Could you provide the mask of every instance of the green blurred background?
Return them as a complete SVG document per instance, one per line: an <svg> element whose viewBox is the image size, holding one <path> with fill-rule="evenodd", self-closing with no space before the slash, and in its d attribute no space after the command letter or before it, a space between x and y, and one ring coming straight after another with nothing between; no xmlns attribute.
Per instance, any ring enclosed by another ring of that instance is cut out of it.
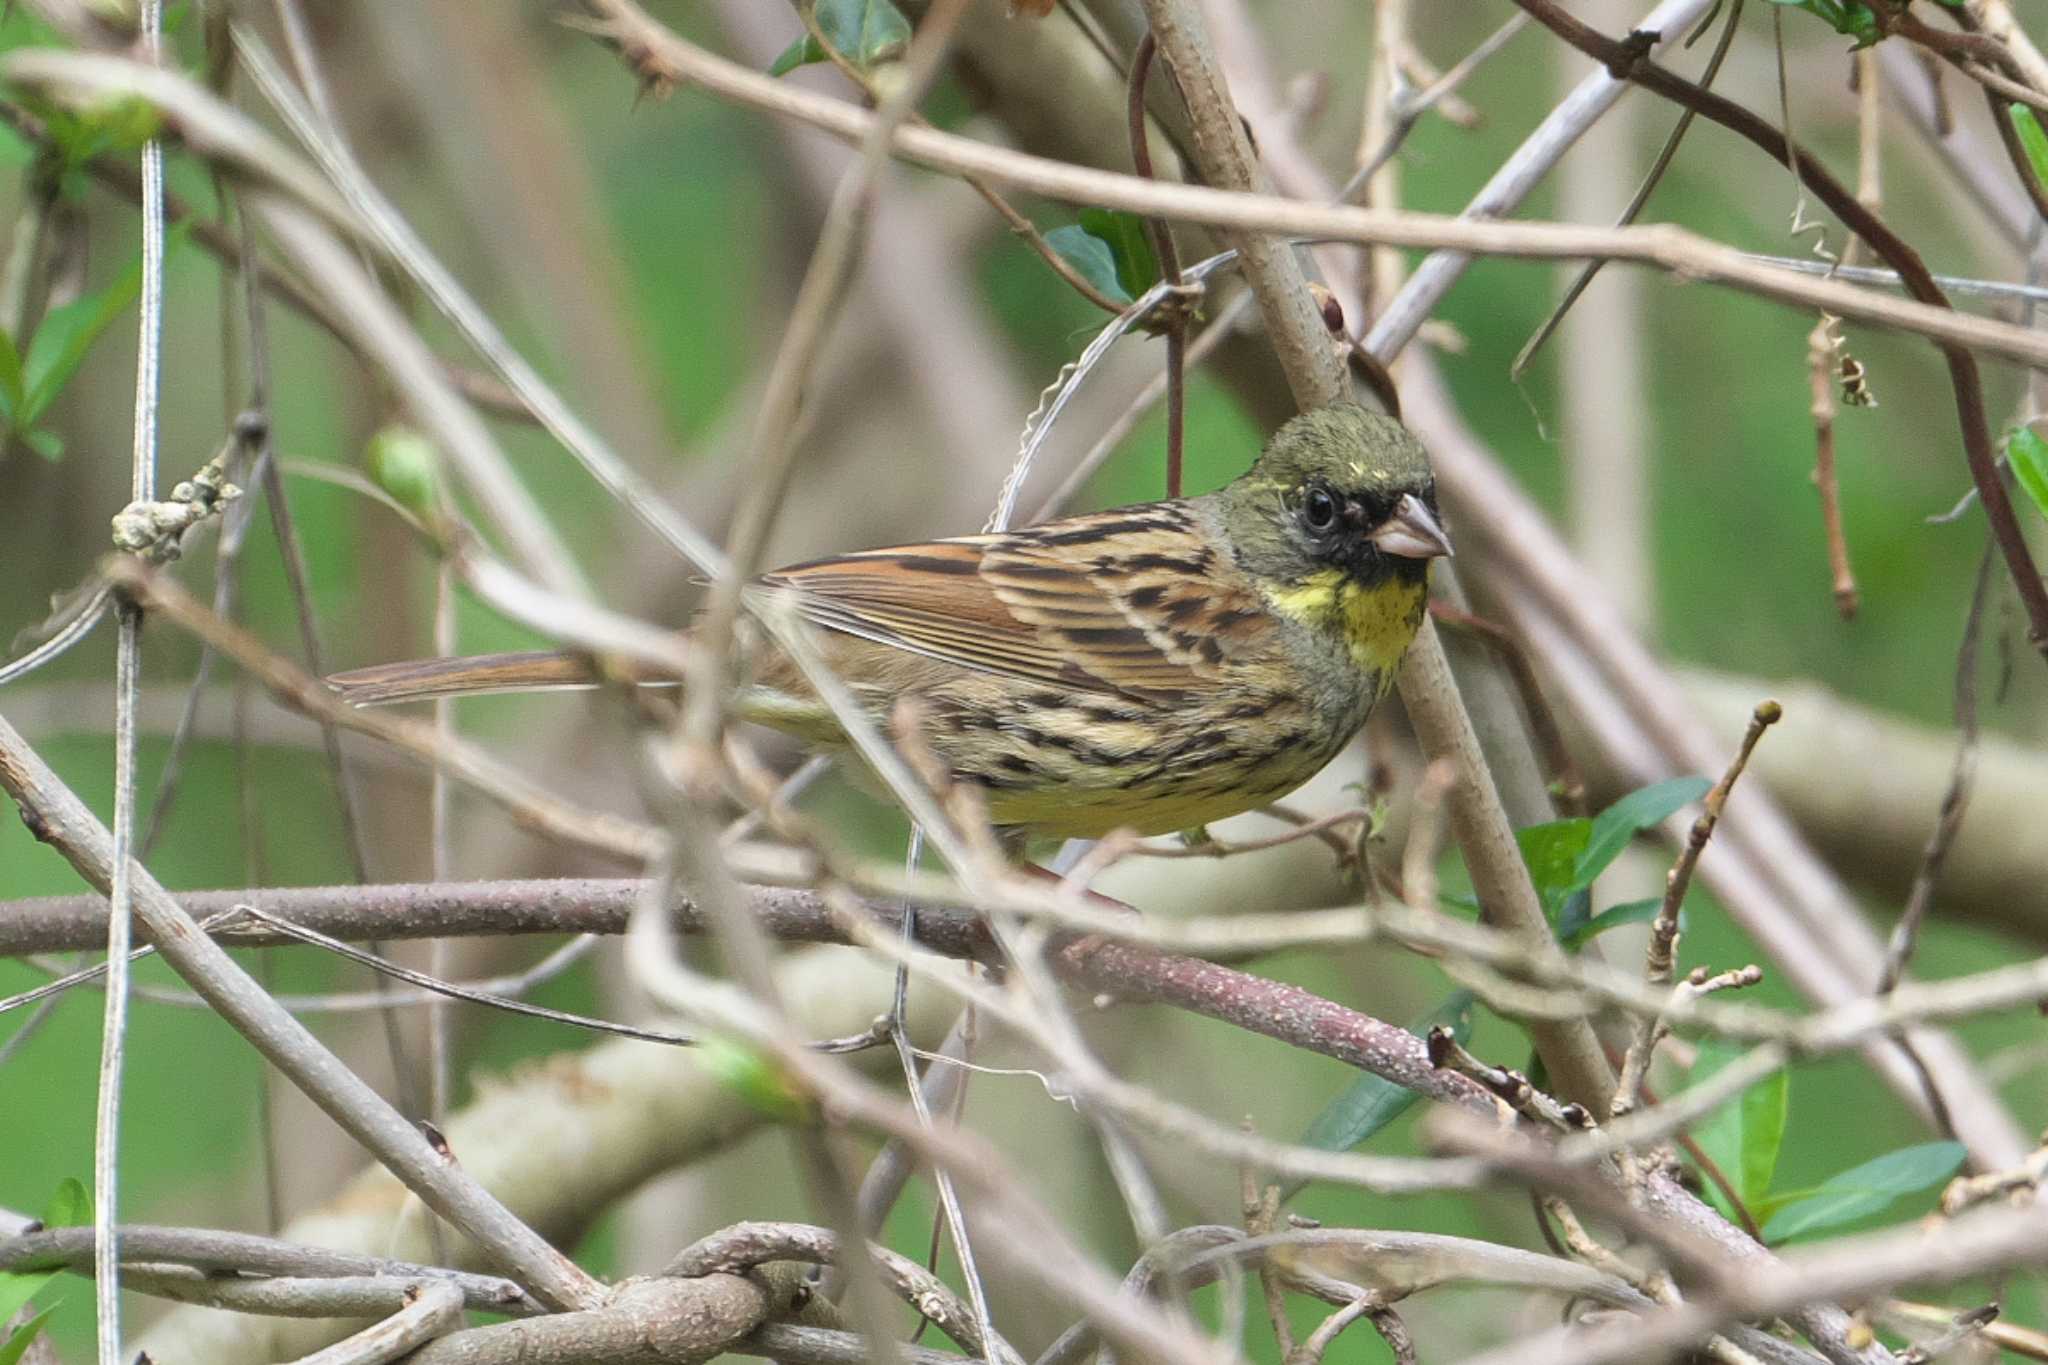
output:
<svg viewBox="0 0 2048 1365"><path fill-rule="evenodd" d="M595 425L629 445L627 453L704 527L722 527L759 381L812 246L820 208L769 122L691 92L640 100L615 60L531 3L470 15L464 5L318 7L319 35L354 143L373 174L523 350ZM1882 405L1840 416L1842 501L1864 605L1852 624L1833 611L1814 492L1802 313L1714 288L1645 276L1635 335L1644 384L1612 401L1639 406L1646 426L1654 642L1669 655L1764 679L1813 678L1845 696L1937 727L1949 724L1955 646L1982 536L1981 522L1929 526L1968 486L1937 354L1914 340L1850 329ZM858 294L812 394L802 467L777 551L795 553L972 529L1008 463L1008 447L950 450L929 415L954 376L918 366L862 324ZM265 1215L253 1053L207 1013L142 1000L134 1010L124 1143L124 1218L262 1227ZM67 446L55 463L13 444L0 458L0 619L11 634L88 573L126 491L133 323L125 318L98 347L50 421ZM328 882L349 876L330 786L304 743L259 746L241 767L218 719L195 747L151 869L171 888ZM1464 347L1440 358L1465 418L1539 501L1560 509L1569 451L1556 443L1558 339L1518 387L1506 367L1562 287L1560 268L1495 261L1472 267L1439 310ZM887 182L946 252L936 260L1024 404L1082 345L1098 320L961 188L901 170ZM294 477L290 490L334 667L428 650L435 568L385 513L335 486ZM77 990L0 1071L0 1205L35 1211L64 1176L89 1177L100 996ZM1292 1138L1349 1078L1344 1068L1201 1021L1127 1009L1105 1024L1134 1073L1171 1080L1196 1063L1219 1113L1256 1109L1265 1132ZM1459 208L1583 66L1526 32L1464 88L1485 122L1469 131L1426 116L1400 157L1406 203L1438 212ZM675 624L686 618L688 575L531 428L498 422L497 433L610 600ZM210 456L243 396L221 360L221 274L189 244L170 263L162 463L169 482ZM319 330L272 306L274 426L283 456L348 466L391 413L385 395ZM1796 254L1787 175L1715 129L1697 130L1646 215L1757 251ZM110 630L0 697L0 707L103 817L111 812ZM1779 1186L1794 1188L1926 1135L1866 1069L1847 1059L1799 1068ZM1256 6L1283 72L1326 67L1331 87L1307 140L1328 166L1348 160L1372 20L1365 6ZM1938 271L2012 278L2016 270L1896 119L1884 149L1886 214ZM1378 950L1276 956L1259 968L1397 1021L1416 1017L1447 989L1435 967ZM1530 1242L1528 1208L1516 1197L1389 1199L1312 1187L1291 1207L1331 1223L1424 1228ZM1787 22L1801 136L1852 175L1855 134L1843 42L1796 14ZM371 765L373 877L424 876L423 783L387 765ZM1202 375L1189 398L1190 485L1206 489L1241 469L1259 435L1226 389ZM582 1042L535 1021L461 1015L459 1084ZM193 648L169 629L153 629L144 656L153 702L142 749L142 791L155 788ZM460 876L516 875L584 866L503 835L489 809L463 802ZM533 756L584 702L549 698L463 705L464 728ZM2044 689L2002 596L1989 618L2014 655L2011 688L1986 710L1987 726L2038 741ZM1929 977L1982 968L2037 949L1938 915L1917 964ZM0 900L77 890L71 872L13 820L0 821ZM244 565L248 618L281 647L294 639L273 537L259 516ZM1088 506L1158 495L1163 422L1154 416L1088 488ZM83 197L93 284L120 272L138 250L133 211L97 190ZM751 1217L803 1212L771 1134L732 1157ZM1446 65L1506 16L1494 4L1422 7L1419 46ZM618 733L601 725L570 781L581 794L632 802ZM1684 962L1733 965L1758 955L1696 891ZM1770 108L1768 15L1749 15L1726 84L1753 107ZM288 1184L287 1214L314 1201L356 1161L324 1133ZM263 964L280 990L359 987L355 971L295 950ZM598 967L550 984L541 1003L604 1012L618 1001L618 975ZM897 830L860 798L830 787L814 803L885 848ZM317 1020L381 1085L390 1079L373 1022ZM2010 1015L1961 1030L1982 1058L2039 1038L2039 1020ZM86 1357L91 1294L71 1281L55 1330L68 1359ZM460 632L466 649L516 646L529 638L465 599ZM710 47L733 50L713 8L670 3L658 15ZM2005 1092L2023 1128L2048 1124L2048 1089L2023 1069ZM916 1187L891 1226L895 1246L922 1254L931 1201ZM1087 1238L1118 1264L1130 1259L1129 1229L1106 1201ZM1512 1027L1486 1018L1473 1047L1512 1065L1527 1054ZM974 127L975 91L951 82L931 102L940 123ZM991 1085L1025 1125L1054 1121L1029 1082ZM2020 377L1986 365L1994 422L2022 410ZM578 1253L601 1273L627 1269L608 1219ZM174 155L171 184L194 205L215 203L204 170ZM1643 161L1673 116L1645 103L1635 124ZM43 981L30 967L0 961L0 994ZM0 25L8 47L44 39L18 11ZM1021 424L1025 408L988 403L995 441ZM1160 363L1150 340L1127 343L1129 375ZM1382 1360L1379 1342L1356 1336L1331 1358ZM2016 1286L2010 1316L2040 1325L2030 1286ZM1073 221L1069 207L1025 203L1043 227ZM0 221L9 221L22 192L18 175L0 184ZM254 788L255 845L244 840L240 783ZM206 584L212 538L192 553L187 579ZM1176 1208L1194 1221L1235 1218L1231 1206ZM176 42L196 65L196 23L184 23ZM1373 1146L1409 1150L1408 1121ZM1547 187L1525 215L1560 211ZM1774 978L1757 998L1795 1003ZM0 1047L29 1013L0 1019ZM479 961L528 960L530 944ZM505 159L531 137L532 164Z"/></svg>

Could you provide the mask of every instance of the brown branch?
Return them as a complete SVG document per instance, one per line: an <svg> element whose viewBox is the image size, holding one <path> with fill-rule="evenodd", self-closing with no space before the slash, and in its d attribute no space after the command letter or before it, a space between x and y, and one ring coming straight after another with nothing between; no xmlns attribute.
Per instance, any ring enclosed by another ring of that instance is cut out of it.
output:
<svg viewBox="0 0 2048 1365"><path fill-rule="evenodd" d="M1855 617L1860 599L1849 560L1842 519L1836 460L1834 383L1839 345L1836 320L1825 313L1808 336L1808 358L1811 401L1810 412L1815 426L1816 448L1814 479L1819 493L1824 533L1836 607L1845 620Z"/></svg>
<svg viewBox="0 0 2048 1365"><path fill-rule="evenodd" d="M1588 814L1586 782L1565 739L1555 711L1550 705L1527 649L1512 629L1488 618L1464 611L1444 601L1431 599L1428 610L1432 618L1455 631L1468 632L1494 650L1509 674L1529 721L1530 736L1545 769L1561 813L1568 816Z"/></svg>
<svg viewBox="0 0 2048 1365"><path fill-rule="evenodd" d="M1168 498L1181 497L1184 465L1185 379L1189 300L1178 296L1165 308L1167 433L1165 493ZM1155 178L1147 133L1146 86L1158 44L1149 29L1137 46L1130 65L1127 106L1131 152L1135 173L1146 180ZM1179 290L1185 288L1180 259L1170 224L1156 216L1145 221L1157 257L1161 278Z"/></svg>
<svg viewBox="0 0 2048 1365"><path fill-rule="evenodd" d="M648 884L640 879L552 879L195 891L181 893L180 901L195 918L205 919L248 903L293 924L336 938L402 941L446 937L546 934L621 934ZM97 894L0 902L0 958L87 948L103 943L107 901ZM752 909L767 933L786 942L844 943L847 935L813 893L757 886L751 890ZM916 940L928 950L949 956L994 962L997 953L985 926L968 910L920 906L916 918ZM212 933L220 942L240 948L295 943L291 935L256 921L226 922ZM685 900L670 907L677 932L704 932L702 912ZM900 925L900 907L879 897L868 912L891 930ZM145 930L137 942L151 942Z"/></svg>

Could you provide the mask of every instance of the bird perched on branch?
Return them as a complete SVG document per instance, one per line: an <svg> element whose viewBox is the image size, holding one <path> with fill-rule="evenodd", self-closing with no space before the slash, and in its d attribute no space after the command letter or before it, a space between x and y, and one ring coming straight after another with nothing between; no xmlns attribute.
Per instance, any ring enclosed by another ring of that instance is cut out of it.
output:
<svg viewBox="0 0 2048 1365"><path fill-rule="evenodd" d="M1095 837L1120 827L1149 835L1187 829L1274 801L1312 776L1347 743L1385 692L1424 615L1429 560L1452 551L1437 514L1434 482L1424 448L1394 419L1346 404L1306 412L1280 429L1245 474L1217 492L1056 520L1021 530L870 550L777 569L749 585L755 601L781 600L815 631L822 660L878 722L905 696L921 705L925 740L957 780L980 786L994 824L1038 836ZM417 661L367 668L329 679L346 701L366 705L454 695L590 684L597 677L587 661L568 654L521 654ZM844 731L788 656L764 643L748 651L734 700L735 713L821 745L844 745Z"/></svg>

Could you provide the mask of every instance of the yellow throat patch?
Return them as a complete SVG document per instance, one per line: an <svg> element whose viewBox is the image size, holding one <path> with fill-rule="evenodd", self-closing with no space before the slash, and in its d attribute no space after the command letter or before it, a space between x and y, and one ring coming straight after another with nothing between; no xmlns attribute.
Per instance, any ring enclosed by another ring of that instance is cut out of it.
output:
<svg viewBox="0 0 2048 1365"><path fill-rule="evenodd" d="M1327 567L1294 586L1266 589L1267 599L1277 613L1323 630L1333 630L1343 638L1355 663L1382 678L1382 689L1391 682L1393 672L1418 629L1424 608L1426 585L1390 579L1373 587L1362 586L1339 569Z"/></svg>

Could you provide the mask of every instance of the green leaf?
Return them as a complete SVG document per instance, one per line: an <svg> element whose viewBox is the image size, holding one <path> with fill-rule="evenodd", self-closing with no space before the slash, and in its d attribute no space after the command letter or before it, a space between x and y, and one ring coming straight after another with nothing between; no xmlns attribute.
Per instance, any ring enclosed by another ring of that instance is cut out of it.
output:
<svg viewBox="0 0 2048 1365"><path fill-rule="evenodd" d="M32 428L16 432L20 439L34 452L47 461L54 463L62 459L64 451L63 441L56 433L46 428Z"/></svg>
<svg viewBox="0 0 2048 1365"><path fill-rule="evenodd" d="M142 264L139 258L112 283L47 313L36 330L23 363L23 384L27 396L16 417L22 425L32 425L57 397L82 364L92 345L130 306L140 293ZM179 224L168 236L165 243L166 257L190 234L187 225Z"/></svg>
<svg viewBox="0 0 2048 1365"><path fill-rule="evenodd" d="M1555 914L1551 916L1553 931L1561 941L1584 934L1592 918L1592 899L1589 890L1580 889L1563 896Z"/></svg>
<svg viewBox="0 0 2048 1365"><path fill-rule="evenodd" d="M1120 304L1129 304L1133 297L1121 284L1114 255L1109 245L1080 225L1064 225L1045 233L1046 243L1085 279L1110 299Z"/></svg>
<svg viewBox="0 0 2048 1365"><path fill-rule="evenodd" d="M2018 482L2044 516L2048 516L2048 442L2030 428L2022 427L2014 432L2007 445L2008 461Z"/></svg>
<svg viewBox="0 0 2048 1365"><path fill-rule="evenodd" d="M1660 824L1688 804L1705 796L1712 784L1699 777L1681 777L1639 789L1615 801L1593 819L1591 836L1579 861L1572 883L1576 887L1588 887L1620 854L1637 835Z"/></svg>
<svg viewBox="0 0 2048 1365"><path fill-rule="evenodd" d="M1569 921L1569 915L1559 920L1558 930L1560 941L1568 950L1576 950L1594 938L1612 929L1631 924L1647 922L1655 918L1662 904L1661 898L1651 898L1612 906L1595 916L1575 922Z"/></svg>
<svg viewBox="0 0 2048 1365"><path fill-rule="evenodd" d="M43 1287L61 1272L55 1269L44 1271L0 1272L0 1325L9 1320L27 1304Z"/></svg>
<svg viewBox="0 0 2048 1365"><path fill-rule="evenodd" d="M1301 1145L1329 1151L1347 1151L1360 1145L1390 1124L1418 1100L1418 1093L1379 1076L1366 1073L1356 1078L1317 1115L1300 1138ZM1448 1027L1461 1044L1470 1036L1475 995L1469 990L1459 990L1412 1023L1410 1029L1420 1037L1437 1027ZM1298 1182L1288 1190L1301 1188Z"/></svg>
<svg viewBox="0 0 2048 1365"><path fill-rule="evenodd" d="M1836 32L1856 39L1855 48L1867 47L1882 38L1875 14L1860 0L1772 0L1776 4L1810 13L1828 23Z"/></svg>
<svg viewBox="0 0 2048 1365"><path fill-rule="evenodd" d="M59 1183L41 1220L45 1227L78 1226L91 1222L91 1201L83 1185L77 1179L67 1178ZM45 1271L0 1272L0 1324L7 1322L29 1302L60 1271L53 1269ZM9 1338L5 1347L0 1347L0 1365L19 1358L34 1334L29 1324ZM7 1354L19 1340L21 1349L12 1356Z"/></svg>
<svg viewBox="0 0 2048 1365"><path fill-rule="evenodd" d="M101 153L132 153L162 131L162 114L153 103L136 96L113 96L81 108L58 104L29 94L22 101L41 117L60 170L76 170Z"/></svg>
<svg viewBox="0 0 2048 1365"><path fill-rule="evenodd" d="M766 73L773 77L780 77L801 66L826 61L827 57L823 49L812 35L807 31L781 52L770 65Z"/></svg>
<svg viewBox="0 0 2048 1365"><path fill-rule="evenodd" d="M14 422L24 406L24 391L21 359L12 337L4 328L0 328L0 417L9 423Z"/></svg>
<svg viewBox="0 0 2048 1365"><path fill-rule="evenodd" d="M1143 219L1132 213L1098 208L1087 208L1080 213L1080 224L1089 233L1107 244L1115 261L1117 278L1126 297L1135 298L1160 280L1160 267Z"/></svg>
<svg viewBox="0 0 2048 1365"><path fill-rule="evenodd" d="M41 1220L46 1227L85 1226L92 1224L92 1203L91 1196L85 1185L76 1178L66 1177L59 1184L44 1212Z"/></svg>
<svg viewBox="0 0 2048 1365"><path fill-rule="evenodd" d="M54 1307L44 1309L24 1323L0 1345L0 1365L18 1365L54 1311Z"/></svg>
<svg viewBox="0 0 2048 1365"><path fill-rule="evenodd" d="M1945 1141L1918 1145L1891 1152L1828 1179L1808 1197L1780 1208L1763 1227L1765 1242L1774 1244L1805 1234L1842 1226L1880 1212L1901 1198L1946 1181L1961 1165L1967 1152L1961 1143Z"/></svg>
<svg viewBox="0 0 2048 1365"><path fill-rule="evenodd" d="M1751 1086L1694 1127L1693 1137L1700 1149L1734 1186L1753 1215L1768 1193L1781 1149L1789 1107L1789 1073L1781 1069ZM1711 1039L1702 1043L1687 1084L1701 1083L1748 1051L1746 1046ZM1710 1200L1732 1219L1733 1213L1719 1187L1710 1181L1704 1183Z"/></svg>
<svg viewBox="0 0 2048 1365"><path fill-rule="evenodd" d="M830 48L863 72L878 64L899 57L908 45L912 32L911 25L891 0L816 0L813 17ZM778 77L797 67L829 60L826 48L808 31L774 59L768 74Z"/></svg>
<svg viewBox="0 0 2048 1365"><path fill-rule="evenodd" d="M772 1120L789 1123L809 1122L815 1118L815 1108L802 1086L771 1057L738 1040L713 1034L703 1039L696 1052L701 1066L751 1107Z"/></svg>
<svg viewBox="0 0 2048 1365"><path fill-rule="evenodd" d="M1576 889L1575 872L1594 832L1594 823L1582 817L1526 826L1516 831L1516 839L1533 882L1548 904L1554 899L1561 903L1563 893Z"/></svg>
<svg viewBox="0 0 2048 1365"><path fill-rule="evenodd" d="M399 502L421 517L430 519L439 514L441 500L438 452L431 442L414 429L403 425L391 425L380 429L371 438L366 451L366 466L372 478Z"/></svg>
<svg viewBox="0 0 2048 1365"><path fill-rule="evenodd" d="M2048 136L2034 111L2022 105L2014 104L2007 107L2019 140L2037 179L2048 184Z"/></svg>
<svg viewBox="0 0 2048 1365"><path fill-rule="evenodd" d="M37 155L37 149L9 126L0 125L0 165L15 166L25 166L31 164Z"/></svg>

